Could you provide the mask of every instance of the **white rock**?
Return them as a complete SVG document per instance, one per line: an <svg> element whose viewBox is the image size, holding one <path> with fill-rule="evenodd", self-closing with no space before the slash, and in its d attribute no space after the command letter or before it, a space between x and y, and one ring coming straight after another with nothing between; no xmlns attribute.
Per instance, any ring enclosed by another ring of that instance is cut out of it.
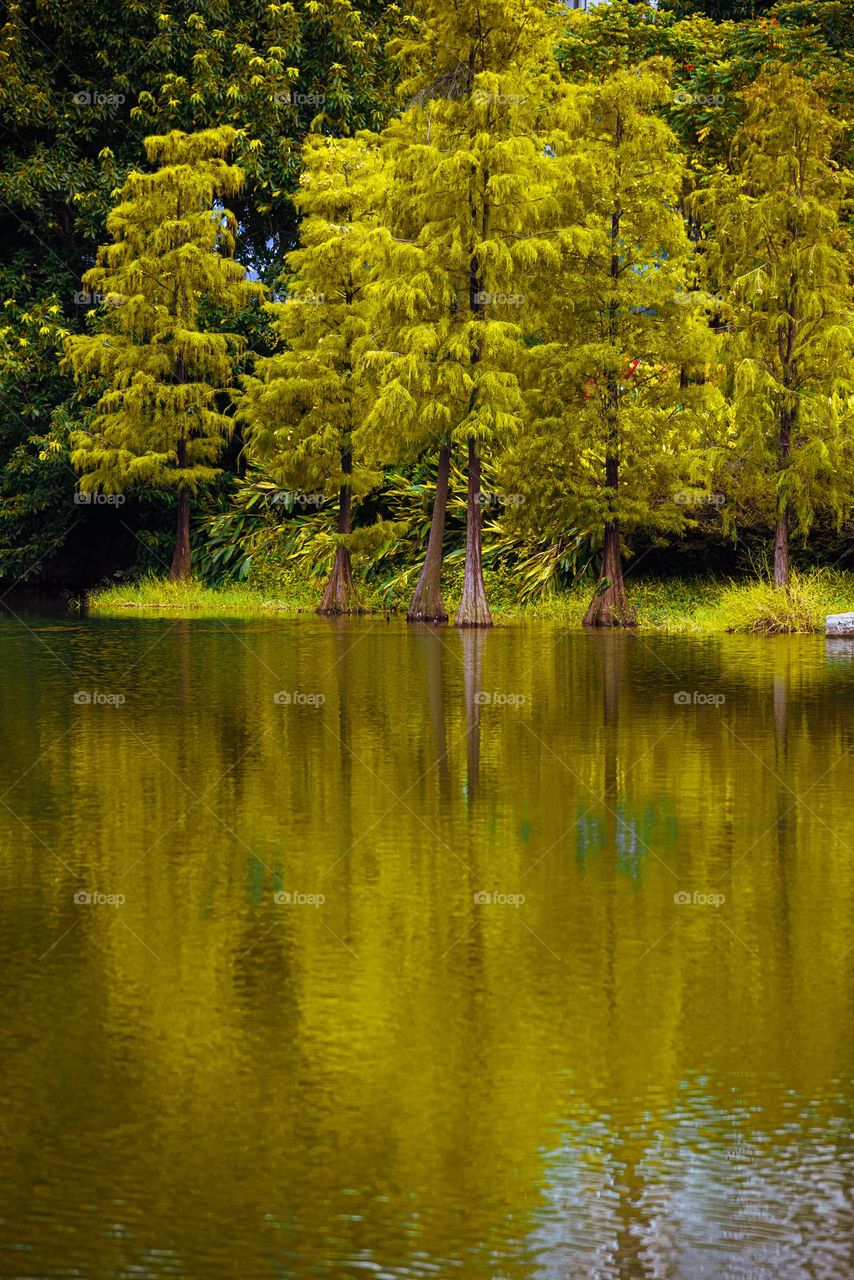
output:
<svg viewBox="0 0 854 1280"><path fill-rule="evenodd" d="M825 636L854 636L854 613L843 613L839 614L826 616Z"/></svg>

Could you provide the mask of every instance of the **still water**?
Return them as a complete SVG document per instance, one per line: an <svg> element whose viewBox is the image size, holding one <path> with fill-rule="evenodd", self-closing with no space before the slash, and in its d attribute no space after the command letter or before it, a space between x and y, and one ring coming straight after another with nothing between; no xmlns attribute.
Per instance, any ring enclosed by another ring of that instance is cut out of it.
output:
<svg viewBox="0 0 854 1280"><path fill-rule="evenodd" d="M769 640L587 635L538 623L463 634L371 618L334 622L312 618L214 621L49 619L0 621L0 976L2 1101L0 1275L18 1280L132 1278L459 1277L475 1280L839 1280L850 1274L854 819L854 654L815 638Z"/></svg>

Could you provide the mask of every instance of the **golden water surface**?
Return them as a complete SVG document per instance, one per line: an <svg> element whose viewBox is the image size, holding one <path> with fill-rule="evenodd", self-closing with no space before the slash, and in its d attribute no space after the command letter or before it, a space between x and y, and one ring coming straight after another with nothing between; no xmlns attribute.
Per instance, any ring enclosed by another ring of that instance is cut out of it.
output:
<svg viewBox="0 0 854 1280"><path fill-rule="evenodd" d="M580 634L546 623L463 634L378 619L56 620L28 616L0 622L0 1139L0 1275L18 1280L134 1278L449 1277L477 1280L840 1280L850 1273L852 970L854 966L854 654L821 639L682 639Z"/></svg>

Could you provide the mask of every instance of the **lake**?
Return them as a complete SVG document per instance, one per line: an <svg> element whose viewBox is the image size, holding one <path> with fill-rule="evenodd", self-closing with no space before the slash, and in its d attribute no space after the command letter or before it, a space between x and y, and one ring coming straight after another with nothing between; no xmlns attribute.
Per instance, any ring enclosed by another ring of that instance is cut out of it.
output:
<svg viewBox="0 0 854 1280"><path fill-rule="evenodd" d="M0 621L2 1089L0 1276L23 1278L458 1277L475 1280L706 1280L824 1280L849 1275L852 1214L851 1063L854 950L854 652L816 636L773 640L585 634L538 622L465 633L373 618L95 619L25 615Z"/></svg>

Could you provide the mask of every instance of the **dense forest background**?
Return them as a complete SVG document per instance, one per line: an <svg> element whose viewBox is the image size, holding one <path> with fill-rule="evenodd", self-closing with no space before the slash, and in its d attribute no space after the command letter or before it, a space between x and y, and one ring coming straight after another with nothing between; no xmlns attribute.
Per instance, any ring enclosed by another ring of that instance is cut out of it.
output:
<svg viewBox="0 0 854 1280"><path fill-rule="evenodd" d="M235 256L253 279L282 294L284 257L299 244L297 193L309 134L340 138L383 128L412 100L403 57L411 14L407 6L327 0L277 4L238 0L180 4L108 0L96 7L74 0L25 0L8 6L0 41L0 286L0 579L78 589L168 565L174 536L174 492L153 482L138 484L116 504L81 495L70 442L92 411L93 395L75 383L64 354L69 336L89 332L100 300L81 284L108 236L106 220L129 173L147 168L143 139L151 135L232 127L232 158L246 178L229 205L237 221ZM828 142L835 170L850 171L854 8L844 0L785 0L781 4L664 0L656 7L619 0L585 12L559 8L556 60L566 81L589 86L658 58L673 94L655 109L677 138L686 159L680 203L692 239L703 236L701 194L732 171L732 144L750 111L750 85L788 67L813 88L840 129ZM217 477L198 495L192 531L196 572L211 581L330 557L329 513L269 502L263 468L248 455L238 409L225 397L219 409L236 420ZM697 504L678 536L639 521L629 550L647 555L647 568L677 573L710 567L731 572L756 561L770 540L767 512L744 501L734 523L712 502ZM484 556L514 574L526 592L570 577L602 549L597 526L550 530L532 503L529 510L486 512ZM388 466L358 511L361 524L383 518L396 536L379 550L376 572L389 586L416 571L429 525L435 457ZM817 503L808 543L794 552L812 561L843 562L851 525L834 501ZM234 323L245 341L236 377L251 376L256 360L272 356L279 342L274 321L263 307L247 306ZM465 534L465 477L456 460L451 470L447 548L461 555Z"/></svg>

